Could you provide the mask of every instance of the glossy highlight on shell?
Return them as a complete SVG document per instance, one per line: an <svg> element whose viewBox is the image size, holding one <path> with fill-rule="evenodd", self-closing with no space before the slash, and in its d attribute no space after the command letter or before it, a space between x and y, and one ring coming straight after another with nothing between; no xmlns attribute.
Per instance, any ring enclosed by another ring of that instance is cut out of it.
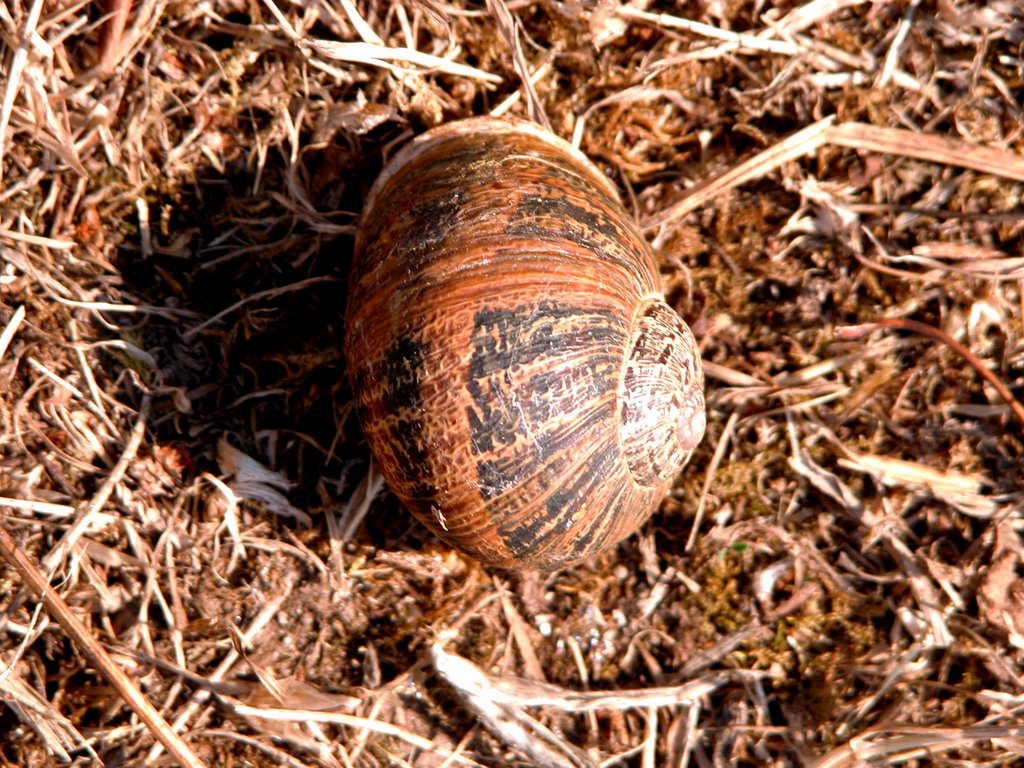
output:
<svg viewBox="0 0 1024 768"><path fill-rule="evenodd" d="M363 430L390 488L417 518L447 541L491 566L557 568L601 551L634 532L657 506L703 436L705 421L701 362L692 333L661 296L658 268L649 247L619 203L614 187L578 150L532 124L475 117L448 124L415 138L386 166L369 194L357 238L346 316L345 349Z"/></svg>

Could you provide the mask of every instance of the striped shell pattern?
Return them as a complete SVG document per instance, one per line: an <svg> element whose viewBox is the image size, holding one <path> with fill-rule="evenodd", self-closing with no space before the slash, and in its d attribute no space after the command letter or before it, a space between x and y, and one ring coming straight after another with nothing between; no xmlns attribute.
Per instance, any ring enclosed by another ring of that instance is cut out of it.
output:
<svg viewBox="0 0 1024 768"><path fill-rule="evenodd" d="M614 187L578 150L532 124L477 117L447 124L415 138L387 165L370 192L358 232L346 316L345 349L363 430L389 487L418 519L450 543L490 565L550 569L573 563L610 546L632 533L655 510L704 434L703 370L692 332L662 299L657 266L649 247L619 203Z"/></svg>

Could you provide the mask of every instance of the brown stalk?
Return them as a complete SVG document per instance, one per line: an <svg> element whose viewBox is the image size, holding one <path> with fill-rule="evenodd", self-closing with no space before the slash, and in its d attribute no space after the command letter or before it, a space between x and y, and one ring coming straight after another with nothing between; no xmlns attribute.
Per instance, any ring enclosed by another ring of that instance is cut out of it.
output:
<svg viewBox="0 0 1024 768"><path fill-rule="evenodd" d="M43 574L29 558L24 554L4 528L0 527L0 556L17 571L29 588L43 604L68 635L76 646L91 663L109 682L144 723L158 741L184 766L191 768L203 768L204 764L172 729L163 717L114 661L100 643L73 613L69 606L49 584Z"/></svg>
<svg viewBox="0 0 1024 768"><path fill-rule="evenodd" d="M99 69L103 74L109 74L118 62L118 57L124 32L132 5L131 0L107 0L103 4L105 12L110 16L104 23L101 31L99 47L100 48Z"/></svg>
<svg viewBox="0 0 1024 768"><path fill-rule="evenodd" d="M993 386L1020 422L1024 426L1024 407L1013 395L1007 386L966 347L938 328L913 320L902 318L880 318L874 322L846 329L840 335L845 339L859 339L879 326L908 331L929 337L942 342L964 358L987 382Z"/></svg>

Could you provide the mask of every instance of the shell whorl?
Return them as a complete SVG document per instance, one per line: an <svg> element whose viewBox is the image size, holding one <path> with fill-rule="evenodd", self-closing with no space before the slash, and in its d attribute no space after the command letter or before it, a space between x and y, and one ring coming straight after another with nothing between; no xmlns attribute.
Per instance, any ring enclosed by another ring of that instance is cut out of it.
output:
<svg viewBox="0 0 1024 768"><path fill-rule="evenodd" d="M672 479L686 462L703 437L706 424L701 361L692 332L660 296L653 296L640 305L634 321L630 354L626 362L619 397L622 446L635 480L642 485L656 485Z"/></svg>
<svg viewBox="0 0 1024 768"><path fill-rule="evenodd" d="M413 514L443 538L485 562L506 567L559 567L605 549L634 531L658 504L703 432L702 374L692 334L659 296L660 280L650 249L619 204L613 185L579 151L531 124L480 118L451 123L414 139L390 163L371 189L357 236L345 330L346 353L363 429L390 488ZM650 439L668 439L666 446L651 450Z"/></svg>

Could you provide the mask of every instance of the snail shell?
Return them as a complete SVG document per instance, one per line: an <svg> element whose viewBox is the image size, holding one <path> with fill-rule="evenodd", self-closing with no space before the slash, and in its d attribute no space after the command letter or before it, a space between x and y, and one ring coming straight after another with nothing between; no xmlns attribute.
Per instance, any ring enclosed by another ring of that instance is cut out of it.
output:
<svg viewBox="0 0 1024 768"><path fill-rule="evenodd" d="M389 487L421 522L451 544L490 565L551 569L583 559L630 535L655 509L701 439L705 428L702 367L693 334L661 297L659 274L651 250L620 204L614 187L586 157L566 142L532 124L488 118L475 118L447 124L415 138L390 161L371 189L358 231L346 315L345 348L362 427Z"/></svg>

